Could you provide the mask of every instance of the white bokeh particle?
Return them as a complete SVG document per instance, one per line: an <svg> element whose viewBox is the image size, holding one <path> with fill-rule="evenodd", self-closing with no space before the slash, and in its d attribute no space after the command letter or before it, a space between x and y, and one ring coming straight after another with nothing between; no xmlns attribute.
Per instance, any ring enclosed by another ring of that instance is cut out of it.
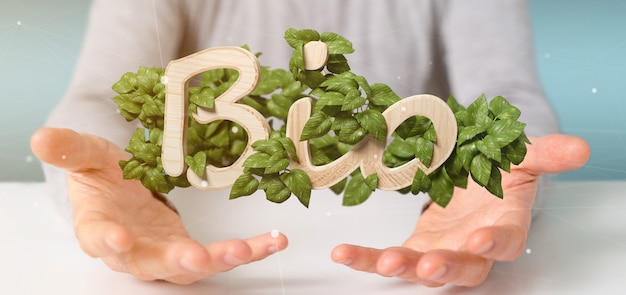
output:
<svg viewBox="0 0 626 295"><path fill-rule="evenodd" d="M529 248L527 249L526 250L526 254L531 254L531 252L532 252L530 248Z"/></svg>
<svg viewBox="0 0 626 295"><path fill-rule="evenodd" d="M594 94L598 92L598 89L594 87L591 89L591 92Z"/></svg>

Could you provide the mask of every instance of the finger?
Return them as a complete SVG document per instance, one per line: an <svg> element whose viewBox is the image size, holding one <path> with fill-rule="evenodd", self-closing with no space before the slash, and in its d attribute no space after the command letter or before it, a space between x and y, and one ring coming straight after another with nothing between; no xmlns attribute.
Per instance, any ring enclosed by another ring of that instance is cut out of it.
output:
<svg viewBox="0 0 626 295"><path fill-rule="evenodd" d="M103 138L87 134L81 134L69 129L44 128L35 132L31 138L31 148L33 152L38 158L47 163L72 172L96 169L102 169L126 156L122 150Z"/></svg>
<svg viewBox="0 0 626 295"><path fill-rule="evenodd" d="M204 246L190 239L185 239L177 241L155 241L148 238L137 243L131 252L127 253L120 261L124 264L123 268L136 277L143 280L165 280L180 284L188 284L212 274L211 269L211 264L218 264ZM225 244L224 248L229 248Z"/></svg>
<svg viewBox="0 0 626 295"><path fill-rule="evenodd" d="M416 270L419 262L423 255L424 254L411 249L402 247L392 247L384 250L378 259L376 266L376 272L383 276L400 278L409 281L421 284L430 287L438 287L444 284L424 279L419 277Z"/></svg>
<svg viewBox="0 0 626 295"><path fill-rule="evenodd" d="M288 241L287 237L283 234L278 232L272 232L266 234L251 238L246 241L252 250L252 254L251 258L249 262L259 261L277 252L285 249L288 245Z"/></svg>
<svg viewBox="0 0 626 295"><path fill-rule="evenodd" d="M425 253L418 263L417 268L417 274L420 279L436 282L443 284L451 284L461 286L475 286L481 284L487 277L493 265L493 261L472 254L467 252L459 252L448 250L435 250Z"/></svg>
<svg viewBox="0 0 626 295"><path fill-rule="evenodd" d="M331 259L336 263L343 264L353 269L366 272L375 273L377 262L382 253L382 250L354 245L342 244L334 248L331 253Z"/></svg>
<svg viewBox="0 0 626 295"><path fill-rule="evenodd" d="M75 233L80 245L84 252L93 257L105 257L119 254L124 252L130 250L133 244L133 239L131 235L125 228L114 222L110 221L106 215L95 212L90 212L90 214L83 214L75 219Z"/></svg>
<svg viewBox="0 0 626 295"><path fill-rule="evenodd" d="M168 281L180 284L187 284L212 275L230 270L238 266L263 259L278 251L284 250L288 244L286 236L280 233L276 234L269 233L245 240L232 240L214 243L205 246L202 254L198 250L190 248L186 249L187 253L181 256L172 256L169 263L165 263L159 270L155 270L156 276L162 277ZM159 268L159 266L144 265L144 267L153 268ZM181 249L175 249L174 253L182 253ZM166 276L169 272L170 276Z"/></svg>
<svg viewBox="0 0 626 295"><path fill-rule="evenodd" d="M526 244L527 231L519 226L507 225L501 226L494 226L482 228L476 231L469 236L466 246L469 252L483 257L489 259L501 261L512 261L521 255Z"/></svg>
<svg viewBox="0 0 626 295"><path fill-rule="evenodd" d="M397 277L405 280L422 284L431 287L437 287L444 284L422 279L417 276L416 270L416 266L423 254L408 248L400 247L392 247L383 250L351 245L339 245L331 252L331 257L334 262L343 264L355 270L378 274L387 277Z"/></svg>
<svg viewBox="0 0 626 295"><path fill-rule="evenodd" d="M550 135L531 139L532 144L528 146L528 151L524 161L520 164L520 168L527 169L535 174L548 173L558 173L576 169L584 165L590 157L590 149L587 143L582 139L578 137L560 134Z"/></svg>

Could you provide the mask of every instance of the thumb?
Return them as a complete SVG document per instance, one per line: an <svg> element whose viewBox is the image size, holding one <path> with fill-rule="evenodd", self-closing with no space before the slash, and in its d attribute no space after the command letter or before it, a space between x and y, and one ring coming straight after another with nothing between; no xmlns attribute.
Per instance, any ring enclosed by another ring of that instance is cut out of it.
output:
<svg viewBox="0 0 626 295"><path fill-rule="evenodd" d="M530 138L532 144L528 146L528 151L526 157L519 167L528 170L529 172L538 174L545 173L559 173L577 169L584 165L590 157L590 147L584 139L575 136L560 134L553 134L541 137Z"/></svg>
<svg viewBox="0 0 626 295"><path fill-rule="evenodd" d="M73 172L110 168L112 164L117 165L117 161L128 157L118 146L100 137L87 134L81 134L69 129L43 128L34 133L31 138L31 148L34 154L42 161L57 167Z"/></svg>

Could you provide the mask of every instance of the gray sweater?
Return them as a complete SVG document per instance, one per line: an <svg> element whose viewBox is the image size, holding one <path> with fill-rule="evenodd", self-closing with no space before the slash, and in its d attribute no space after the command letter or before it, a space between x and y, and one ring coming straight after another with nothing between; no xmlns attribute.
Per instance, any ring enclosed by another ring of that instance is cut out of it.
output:
<svg viewBox="0 0 626 295"><path fill-rule="evenodd" d="M139 66L166 66L169 61L209 47L248 44L253 52L264 52L259 61L274 68L287 68L291 50L282 38L286 28L308 28L339 33L353 42L356 53L347 56L354 72L367 78L370 83L379 82L388 84L402 97L425 93L445 98L452 94L465 106L484 92L489 98L500 94L522 110L522 121L528 124L527 134L535 136L559 131L556 117L542 90L536 71L527 4L524 0L275 0L268 1L247 0L95 0L93 6L83 49L69 89L48 120L47 126L65 127L102 136L124 147L135 127L122 119L116 112L117 107L111 100L114 94L110 87L127 71L136 71ZM64 173L46 166L46 174L52 193L65 203Z"/></svg>

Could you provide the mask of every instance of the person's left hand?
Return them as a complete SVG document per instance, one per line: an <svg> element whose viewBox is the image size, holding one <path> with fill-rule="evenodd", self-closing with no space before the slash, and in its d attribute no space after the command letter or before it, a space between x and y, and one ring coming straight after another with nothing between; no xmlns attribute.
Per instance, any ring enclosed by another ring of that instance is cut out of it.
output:
<svg viewBox="0 0 626 295"><path fill-rule="evenodd" d="M402 246L383 249L377 249L351 245L338 245L330 255L335 262L344 264L354 269L399 278L433 287L449 284L464 286L473 286L481 284L487 277L495 261L513 261L524 251L532 216L532 210L537 188L538 178L544 173L558 173L578 168L586 162L590 153L587 143L580 138L564 135L552 135L539 138L531 138L532 144L528 146L528 152L524 161L518 166L511 168L511 174L503 173L502 185L504 192L504 200L495 197L469 179L468 189L456 189L452 199L445 209L433 203L418 220L415 230Z"/></svg>

